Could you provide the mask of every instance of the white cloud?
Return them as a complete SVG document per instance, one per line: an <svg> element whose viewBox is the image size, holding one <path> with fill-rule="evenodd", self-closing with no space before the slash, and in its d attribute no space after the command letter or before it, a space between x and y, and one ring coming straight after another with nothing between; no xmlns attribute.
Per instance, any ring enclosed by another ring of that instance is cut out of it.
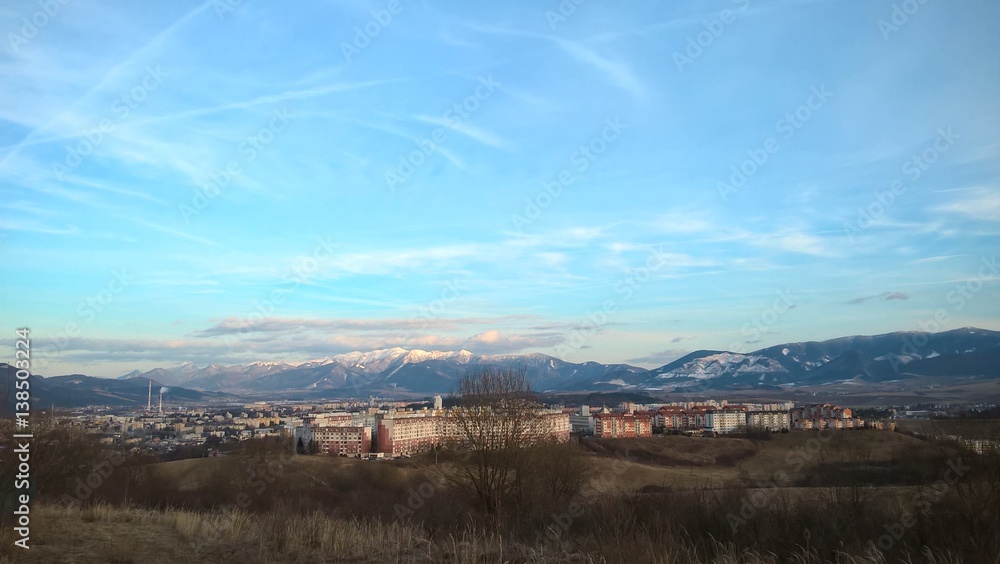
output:
<svg viewBox="0 0 1000 564"><path fill-rule="evenodd" d="M981 221L1000 222L1000 190L983 188L974 191L970 194L938 207L937 209L944 212L961 214Z"/></svg>

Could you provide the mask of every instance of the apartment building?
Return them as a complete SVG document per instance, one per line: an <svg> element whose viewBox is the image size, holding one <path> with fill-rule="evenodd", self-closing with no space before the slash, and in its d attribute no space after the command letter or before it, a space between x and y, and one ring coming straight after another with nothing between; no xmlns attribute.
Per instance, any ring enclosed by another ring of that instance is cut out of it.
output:
<svg viewBox="0 0 1000 564"><path fill-rule="evenodd" d="M740 406L727 406L720 409L714 409L706 411L704 415L704 431L712 433L725 434L745 431L746 427L746 411L744 407Z"/></svg>
<svg viewBox="0 0 1000 564"><path fill-rule="evenodd" d="M791 429L791 423L789 411L748 411L746 414L746 428L751 429L774 431L779 431L783 429Z"/></svg>
<svg viewBox="0 0 1000 564"><path fill-rule="evenodd" d="M319 454L359 457L368 454L371 450L371 429L363 425L349 425L345 426L335 426L317 427L313 429L313 439L317 444Z"/></svg>
<svg viewBox="0 0 1000 564"><path fill-rule="evenodd" d="M594 414L594 436L604 438L619 438L652 436L652 420L648 414L612 413L605 413Z"/></svg>
<svg viewBox="0 0 1000 564"><path fill-rule="evenodd" d="M840 419L849 419L853 417L853 412L850 408L846 408L828 403L822 404L808 404L792 408L793 419L813 419L817 418Z"/></svg>
<svg viewBox="0 0 1000 564"><path fill-rule="evenodd" d="M540 438L544 440L552 440L558 442L565 442L569 441L571 428L570 421L570 415L564 412L556 410L540 412Z"/></svg>
<svg viewBox="0 0 1000 564"><path fill-rule="evenodd" d="M578 413L569 415L569 421L572 433L573 432L592 435L594 431L593 426L593 420L589 406L584 405L579 408Z"/></svg>
<svg viewBox="0 0 1000 564"><path fill-rule="evenodd" d="M801 430L845 429L860 428L864 426L864 420L853 417L853 411L849 408L843 408L839 406L826 403L824 404L809 404L793 408L790 414L791 428Z"/></svg>
<svg viewBox="0 0 1000 564"><path fill-rule="evenodd" d="M389 413L382 416L378 422L377 441L377 451L393 457L429 451L436 446L444 444L451 433L445 417L435 412L419 412L417 413Z"/></svg>
<svg viewBox="0 0 1000 564"><path fill-rule="evenodd" d="M386 413L380 420L376 439L378 451L394 457L429 451L436 446L450 444L462 439L455 420L442 410L436 410L412 413ZM534 440L552 440L564 442L569 441L570 427L569 415L559 410L539 411Z"/></svg>

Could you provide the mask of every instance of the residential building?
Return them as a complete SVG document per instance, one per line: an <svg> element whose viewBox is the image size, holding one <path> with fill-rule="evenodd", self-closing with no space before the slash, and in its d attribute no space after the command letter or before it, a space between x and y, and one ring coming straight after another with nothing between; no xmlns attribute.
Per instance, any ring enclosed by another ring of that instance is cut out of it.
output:
<svg viewBox="0 0 1000 564"><path fill-rule="evenodd" d="M344 426L337 426L317 427L313 429L313 439L317 444L319 454L323 454L358 457L368 454L371 450L371 429L363 425L346 425Z"/></svg>
<svg viewBox="0 0 1000 564"><path fill-rule="evenodd" d="M783 429L790 430L791 426L790 415L788 411L748 411L746 414L746 428L753 429L773 431L779 431Z"/></svg>
<svg viewBox="0 0 1000 564"><path fill-rule="evenodd" d="M793 408L790 413L791 425L793 429L806 430L839 429L862 428L865 424L864 420L854 418L852 409L826 403L824 404L809 404Z"/></svg>
<svg viewBox="0 0 1000 564"><path fill-rule="evenodd" d="M552 440L558 442L568 442L571 428L569 414L563 412L559 410L552 410L550 411L545 411L539 414L540 420L540 438L547 440Z"/></svg>
<svg viewBox="0 0 1000 564"><path fill-rule="evenodd" d="M594 431L593 426L593 419L590 412L590 406L584 405L580 407L578 414L569 414L569 421L572 433L573 432L592 435Z"/></svg>
<svg viewBox="0 0 1000 564"><path fill-rule="evenodd" d="M652 422L650 416L645 414L633 414L616 412L614 413L598 413L594 415L594 436L604 438L618 438L652 436Z"/></svg>
<svg viewBox="0 0 1000 564"><path fill-rule="evenodd" d="M445 442L448 435L445 418L433 412L417 412L415 413L389 413L382 416L378 422L377 443L377 450L390 456L408 455L431 450L435 446L441 445Z"/></svg>
<svg viewBox="0 0 1000 564"><path fill-rule="evenodd" d="M722 434L745 431L746 427L746 412L744 406L727 406L722 408L709 410L704 413L704 431L713 433Z"/></svg>
<svg viewBox="0 0 1000 564"><path fill-rule="evenodd" d="M409 413L405 412L388 413L382 416L379 422L376 441L378 451L394 457L429 451L436 446L460 441L461 437L454 418L449 416L447 411L422 411ZM552 440L564 442L569 440L570 426L569 415L559 410L551 410L538 412L538 423L536 440Z"/></svg>

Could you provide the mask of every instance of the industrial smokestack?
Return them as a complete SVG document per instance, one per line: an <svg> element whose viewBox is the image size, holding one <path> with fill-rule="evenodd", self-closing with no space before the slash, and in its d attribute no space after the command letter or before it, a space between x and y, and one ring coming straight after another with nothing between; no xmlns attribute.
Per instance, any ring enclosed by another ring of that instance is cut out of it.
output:
<svg viewBox="0 0 1000 564"><path fill-rule="evenodd" d="M147 404L147 408L146 412L149 413L151 410L151 394L152 382L150 379L149 383L148 396Z"/></svg>
<svg viewBox="0 0 1000 564"><path fill-rule="evenodd" d="M160 388L159 397L159 414L162 415L163 413L163 405L162 401L163 399L163 395L170 390L166 387L162 387Z"/></svg>

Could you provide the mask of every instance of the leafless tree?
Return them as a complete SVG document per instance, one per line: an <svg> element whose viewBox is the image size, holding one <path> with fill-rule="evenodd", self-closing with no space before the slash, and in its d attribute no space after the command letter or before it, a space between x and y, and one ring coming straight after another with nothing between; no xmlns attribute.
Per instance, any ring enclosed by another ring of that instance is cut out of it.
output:
<svg viewBox="0 0 1000 564"><path fill-rule="evenodd" d="M539 416L540 404L534 397L524 369L491 367L485 367L463 375L458 384L459 404L449 412L448 421L456 438L454 447L466 452L466 460L452 469L450 480L470 493L478 501L485 512L499 518L505 505L518 491L518 469L523 469L528 448L541 438L543 430Z"/></svg>

